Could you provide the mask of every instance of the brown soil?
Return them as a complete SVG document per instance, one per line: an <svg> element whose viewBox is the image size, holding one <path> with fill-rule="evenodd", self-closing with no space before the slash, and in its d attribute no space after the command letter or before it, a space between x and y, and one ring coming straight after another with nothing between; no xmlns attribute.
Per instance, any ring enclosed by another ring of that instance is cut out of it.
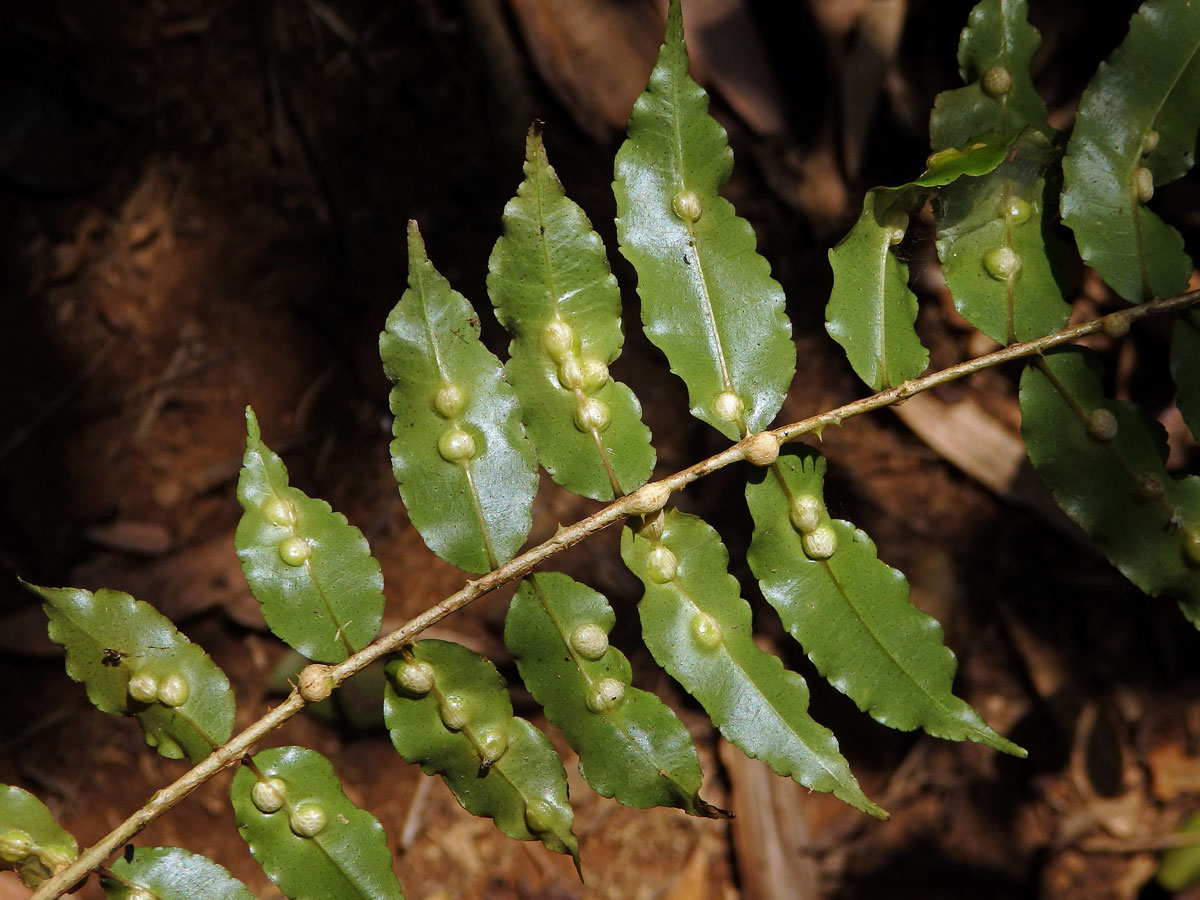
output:
<svg viewBox="0 0 1200 900"><path fill-rule="evenodd" d="M267 441L286 458L295 484L344 512L369 538L388 582L387 624L393 627L460 587L463 575L430 555L407 520L389 470L387 393L375 337L405 285L404 223L419 219L435 266L485 311L484 277L502 206L516 187L528 117L546 119L548 151L570 193L592 216L628 293L628 347L617 374L641 395L665 474L719 449L714 436L685 416L684 392L636 327L635 279L615 251L611 181L614 100L588 92L587 29L533 16L531 4L432 0L112 4L18 0L0 33L0 237L7 384L0 407L0 780L34 790L81 842L90 845L185 768L148 751L135 724L97 713L67 676L38 609L15 581L124 589L165 611L229 673L244 726L273 702L267 686L286 649L266 630L231 549L246 405L254 405ZM310 746L331 757L349 796L382 820L408 898L632 898L682 900L797 898L1156 898L1154 847L1200 800L1199 638L1171 605L1145 598L1039 503L998 495L948 464L889 411L824 433L832 510L870 532L883 558L908 574L917 604L939 616L961 664L956 689L994 725L1030 750L1028 761L883 729L821 680L763 607L760 637L809 678L815 716L834 729L866 789L893 812L883 823L801 789L723 747L702 714L650 661L631 624L639 591L616 559L616 530L572 551L560 566L611 596L638 681L680 710L700 749L711 801L739 812L731 823L620 807L587 789L562 741L584 858L582 885L568 860L508 838L462 810L442 784L400 761L379 729L298 716L269 741ZM924 115L935 91L956 85L953 48L967 8L944 0L911 3L899 60L862 147L862 175L819 180L823 124L836 120L830 74L844 57L819 39L807 12L753 2L774 87L763 95L720 77L747 71L713 53L707 61L740 164L728 190L788 293L801 359L787 421L864 394L821 324L829 277L824 252L852 218L864 185L905 181L922 168ZM1093 67L1120 38L1124 17L1067 2L1040 14L1047 45L1036 70L1061 125ZM184 847L221 862L262 898L278 895L235 832L225 772L139 836L137 845ZM1132 391L1157 414L1170 407L1165 325L1151 325L1108 354L1118 391ZM925 298L919 325L938 367L981 351L920 256L912 260ZM740 574L748 531L739 472L724 472L689 490L680 503L720 524ZM489 654L515 680L499 637L507 594L486 598L438 630ZM1012 433L1017 370L999 370L939 393L943 402L971 401ZM595 508L545 485L534 539ZM1197 181L1160 198L1195 247ZM1081 317L1117 307L1101 286L1081 275L1073 288ZM580 16L613 6L657 30L656 12L631 0L595 0ZM1177 427L1173 463L1184 468L1197 454ZM0 897L25 896L11 876L0 874ZM531 700L517 692L517 713L539 718ZM494 349L505 345L494 322L484 326ZM529 54L535 40L570 52ZM93 880L78 896L101 896Z"/></svg>

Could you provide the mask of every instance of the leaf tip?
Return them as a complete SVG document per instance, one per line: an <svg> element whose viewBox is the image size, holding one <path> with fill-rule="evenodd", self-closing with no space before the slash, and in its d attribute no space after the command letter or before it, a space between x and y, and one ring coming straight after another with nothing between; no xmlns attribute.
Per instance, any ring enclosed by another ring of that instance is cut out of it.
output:
<svg viewBox="0 0 1200 900"><path fill-rule="evenodd" d="M245 411L248 439L253 442L258 442L260 438L260 429L257 417L251 405L247 404Z"/></svg>
<svg viewBox="0 0 1200 900"><path fill-rule="evenodd" d="M428 263L427 253L417 220L409 219L407 226L407 235L409 266L409 279L411 284L413 277L413 271L419 263Z"/></svg>

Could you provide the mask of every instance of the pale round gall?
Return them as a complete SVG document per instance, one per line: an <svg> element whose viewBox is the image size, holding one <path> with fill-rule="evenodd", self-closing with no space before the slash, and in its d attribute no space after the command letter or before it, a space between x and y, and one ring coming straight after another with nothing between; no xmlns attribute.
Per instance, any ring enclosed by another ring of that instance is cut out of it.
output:
<svg viewBox="0 0 1200 900"><path fill-rule="evenodd" d="M607 633L600 625L593 623L588 623L579 626L572 631L569 638L569 643L574 652L586 659L597 660L603 657L609 648L609 641Z"/></svg>
<svg viewBox="0 0 1200 900"><path fill-rule="evenodd" d="M723 391L713 399L713 411L717 418L723 421L734 422L740 419L744 411L744 403L737 394L731 391Z"/></svg>
<svg viewBox="0 0 1200 900"><path fill-rule="evenodd" d="M1124 337L1130 332L1130 325L1128 315L1121 313L1117 313L1108 315L1102 319L1102 330L1105 335L1112 339L1119 339Z"/></svg>
<svg viewBox="0 0 1200 900"><path fill-rule="evenodd" d="M469 707L465 699L451 695L444 697L439 708L440 716L446 728L455 731L461 731L469 722Z"/></svg>
<svg viewBox="0 0 1200 900"><path fill-rule="evenodd" d="M10 863L19 862L33 853L34 845L32 839L25 831L14 829L0 835L0 859Z"/></svg>
<svg viewBox="0 0 1200 900"><path fill-rule="evenodd" d="M78 856L66 848L57 846L39 847L36 852L45 867L52 873L56 873L65 868Z"/></svg>
<svg viewBox="0 0 1200 900"><path fill-rule="evenodd" d="M802 536L802 544L804 551L810 558L818 560L828 559L835 553L837 545L837 537L833 529L827 525L822 525Z"/></svg>
<svg viewBox="0 0 1200 900"><path fill-rule="evenodd" d="M720 625L714 617L706 613L701 612L694 617L691 625L692 635L695 641L702 649L713 650L719 647L723 640L723 633Z"/></svg>
<svg viewBox="0 0 1200 900"><path fill-rule="evenodd" d="M1136 195L1139 202L1144 204L1150 201L1154 194L1154 181L1152 172L1147 167L1140 167L1135 170L1134 177L1134 186Z"/></svg>
<svg viewBox="0 0 1200 900"><path fill-rule="evenodd" d="M793 499L790 509L790 518L793 526L803 534L814 532L820 523L820 517L822 506L820 499L814 495L802 495Z"/></svg>
<svg viewBox="0 0 1200 900"><path fill-rule="evenodd" d="M1190 528L1183 529L1183 539L1182 548L1185 562L1192 568L1200 568L1200 531Z"/></svg>
<svg viewBox="0 0 1200 900"><path fill-rule="evenodd" d="M538 833L549 833L553 827L553 807L548 801L539 798L531 800L527 803L524 815L526 825L531 832Z"/></svg>
<svg viewBox="0 0 1200 900"><path fill-rule="evenodd" d="M507 749L509 742L508 734L502 731L489 729L481 732L477 737L477 743L483 761L490 766L499 760Z"/></svg>
<svg viewBox="0 0 1200 900"><path fill-rule="evenodd" d="M296 536L283 540L278 546L278 553L282 561L289 566L298 567L304 565L311 556L312 548L306 539Z"/></svg>
<svg viewBox="0 0 1200 900"><path fill-rule="evenodd" d="M563 389L573 391L582 390L584 382L584 376L582 364L578 358L572 356L565 359L558 364L557 374L558 380Z"/></svg>
<svg viewBox="0 0 1200 900"><path fill-rule="evenodd" d="M642 521L637 528L638 537L654 541L660 541L665 531L665 514L660 510L645 515Z"/></svg>
<svg viewBox="0 0 1200 900"><path fill-rule="evenodd" d="M655 583L664 584L674 579L677 573L677 560L673 552L665 546L660 545L653 548L647 556L646 565L649 578Z"/></svg>
<svg viewBox="0 0 1200 900"><path fill-rule="evenodd" d="M476 449L475 440L470 433L458 426L454 426L446 431L439 437L437 446L440 455L448 462L460 462L471 458L475 455Z"/></svg>
<svg viewBox="0 0 1200 900"><path fill-rule="evenodd" d="M286 804L286 784L280 778L270 778L266 780L256 781L251 790L251 800L255 807L264 814L270 814L278 811Z"/></svg>
<svg viewBox="0 0 1200 900"><path fill-rule="evenodd" d="M1147 155L1151 153L1157 148L1161 136L1157 130L1149 129L1145 135L1143 141L1141 151L1142 155Z"/></svg>
<svg viewBox="0 0 1200 900"><path fill-rule="evenodd" d="M425 661L405 663L400 669L397 677L400 687L409 693L416 695L426 695L435 685L435 674L433 666Z"/></svg>
<svg viewBox="0 0 1200 900"><path fill-rule="evenodd" d="M909 215L903 211L896 208L887 212L882 219L882 228L889 245L896 246L902 242L906 234L909 223Z"/></svg>
<svg viewBox="0 0 1200 900"><path fill-rule="evenodd" d="M577 406L575 414L575 425L583 432L595 431L604 431L610 423L610 411L607 404L597 398L588 398Z"/></svg>
<svg viewBox="0 0 1200 900"><path fill-rule="evenodd" d="M561 319L556 318L547 324L542 331L541 342L544 349L555 363L560 363L574 355L576 346L576 338L575 333L571 326Z"/></svg>
<svg viewBox="0 0 1200 900"><path fill-rule="evenodd" d="M677 193L672 200L672 209L679 218L686 222L693 224L698 221L703 212L702 204L698 196L692 191L686 189Z"/></svg>
<svg viewBox="0 0 1200 900"><path fill-rule="evenodd" d="M148 672L139 672L132 675L128 683L127 690L130 697L138 703L152 703L158 699L158 683L156 678Z"/></svg>
<svg viewBox="0 0 1200 900"><path fill-rule="evenodd" d="M1010 72L1002 66L994 66L985 71L980 80L981 88L986 95L993 98L998 98L1005 95L1013 88L1013 78Z"/></svg>
<svg viewBox="0 0 1200 900"><path fill-rule="evenodd" d="M319 702L329 697L333 690L334 686L330 665L310 664L301 671L298 678L298 687L301 697L307 702L312 703Z"/></svg>
<svg viewBox="0 0 1200 900"><path fill-rule="evenodd" d="M466 405L466 393L458 384L446 383L434 394L433 405L434 409L442 418L451 419L457 417L462 413Z"/></svg>
<svg viewBox="0 0 1200 900"><path fill-rule="evenodd" d="M190 693L189 685L185 677L178 673L173 673L164 678L159 684L156 698L162 705L172 708L182 706L187 700Z"/></svg>
<svg viewBox="0 0 1200 900"><path fill-rule="evenodd" d="M314 801L306 801L301 803L293 809L289 817L289 825L292 831L299 837L310 838L314 837L324 830L328 821L328 816L323 807Z"/></svg>
<svg viewBox="0 0 1200 900"><path fill-rule="evenodd" d="M1032 213L1032 209L1029 203L1024 199L1017 197L1010 197L1005 210L1005 214L1011 224L1019 225L1029 220Z"/></svg>
<svg viewBox="0 0 1200 900"><path fill-rule="evenodd" d="M629 515L646 516L657 512L664 507L672 492L665 484L660 482L645 485L631 495L630 502L626 509Z"/></svg>
<svg viewBox="0 0 1200 900"><path fill-rule="evenodd" d="M1004 246L989 251L985 256L983 261L984 267L990 277L999 281L1004 281L1016 275L1021 267L1021 261L1019 255L1010 247Z"/></svg>
<svg viewBox="0 0 1200 900"><path fill-rule="evenodd" d="M743 451L745 460L753 465L761 467L770 465L777 460L780 450L780 441L772 432L760 432L746 439L743 445Z"/></svg>
<svg viewBox="0 0 1200 900"><path fill-rule="evenodd" d="M288 499L273 495L262 503L260 509L262 515L269 522L277 526L290 528L296 525L296 513L294 505Z"/></svg>
<svg viewBox="0 0 1200 900"><path fill-rule="evenodd" d="M593 686L587 700L588 709L597 713L613 709L623 700L625 691L625 684L616 678L606 678Z"/></svg>
<svg viewBox="0 0 1200 900"><path fill-rule="evenodd" d="M1104 408L1097 408L1088 415L1086 429L1090 438L1098 442L1105 443L1112 441L1118 434L1118 421L1112 412Z"/></svg>
<svg viewBox="0 0 1200 900"><path fill-rule="evenodd" d="M609 379L609 371L607 365L599 359L594 357L588 357L582 361L583 391L590 393L595 392L605 385Z"/></svg>

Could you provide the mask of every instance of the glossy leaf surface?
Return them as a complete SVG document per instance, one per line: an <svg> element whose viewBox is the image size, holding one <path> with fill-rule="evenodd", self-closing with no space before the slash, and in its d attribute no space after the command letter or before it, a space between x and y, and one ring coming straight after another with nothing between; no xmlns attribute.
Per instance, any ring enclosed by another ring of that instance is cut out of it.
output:
<svg viewBox="0 0 1200 900"><path fill-rule="evenodd" d="M499 318L512 335L505 372L520 400L529 436L542 464L556 481L571 491L604 501L634 490L650 477L655 457L648 428L641 421L641 406L630 388L608 376L607 367L618 357L623 341L620 291L609 267L602 242L583 211L568 198L546 156L539 128L535 125L528 135L524 180L504 211L502 234L489 261L488 291Z"/></svg>
<svg viewBox="0 0 1200 900"><path fill-rule="evenodd" d="M0 869L14 869L27 887L34 887L62 869L78 856L78 848L75 838L60 827L48 808L32 794L16 786L0 784Z"/></svg>
<svg viewBox="0 0 1200 900"><path fill-rule="evenodd" d="M1151 595L1162 594L1177 600L1190 620L1200 625L1200 477L1173 478L1165 471L1166 441L1162 427L1133 405L1108 399L1103 393L1102 368L1091 351L1073 348L1051 352L1025 368L1020 389L1022 432L1031 462L1062 508L1095 541L1114 565L1132 582Z"/></svg>
<svg viewBox="0 0 1200 900"><path fill-rule="evenodd" d="M909 588L903 574L879 560L871 538L848 522L830 519L823 500L824 458L810 448L781 455L775 466L747 485L747 499L755 526L747 559L768 601L778 611L786 629L800 643L821 674L879 723L904 731L920 728L935 736L955 740L970 739L1021 757L1024 752L989 728L969 705L951 693L957 660L943 642L939 623L909 603ZM820 529L830 529L835 540L826 548L831 554L806 552L805 534L814 535ZM801 528L794 524L794 509L807 509L811 515Z"/></svg>
<svg viewBox="0 0 1200 900"><path fill-rule="evenodd" d="M49 623L49 637L66 650L66 674L85 685L89 699L102 712L136 717L145 731L147 743L167 758L200 762L232 735L235 701L228 679L207 654L150 605L119 591L102 589L94 593L76 588L47 588L30 586L43 600Z"/></svg>
<svg viewBox="0 0 1200 900"><path fill-rule="evenodd" d="M309 659L335 664L365 646L377 635L385 602L381 570L360 530L320 499L310 497L289 484L287 470L281 459L262 442L258 422L252 410L247 408L247 446L238 485L238 498L244 510L234 541L249 587L261 606L265 620L275 634Z"/></svg>
<svg viewBox="0 0 1200 900"><path fill-rule="evenodd" d="M409 224L409 287L389 315L379 343L385 372L393 385L389 401L394 418L391 450L394 473L410 519L432 551L467 572L485 572L513 557L531 528L532 500L537 487L536 459L521 422L521 410L513 389L503 378L500 361L480 343L478 318L467 301L431 265L415 222Z"/></svg>
<svg viewBox="0 0 1200 900"><path fill-rule="evenodd" d="M992 132L1015 136L1027 126L1033 126L1048 138L1052 136L1046 124L1046 107L1034 86L1030 73L1030 62L1040 43L1040 34L1027 22L1027 4L1022 0L984 0L974 7L960 38L958 60L965 87L940 93L936 99L930 122L930 138L933 149L961 146L979 135Z"/></svg>
<svg viewBox="0 0 1200 900"><path fill-rule="evenodd" d="M372 814L355 806L345 795L330 762L316 751L296 746L267 749L253 756L254 765L273 790L255 789L260 780L251 766L243 765L232 780L231 798L239 831L267 875L285 895L296 900L316 900L360 898L364 900L402 900L403 894L395 876L384 830Z"/></svg>
<svg viewBox="0 0 1200 900"><path fill-rule="evenodd" d="M254 900L254 896L244 884L234 877L221 865L203 856L178 848L140 848L135 849L131 862L118 858L109 870L123 881L105 876L101 880L108 900L127 900L138 897L135 886L149 892L157 900Z"/></svg>
<svg viewBox="0 0 1200 900"><path fill-rule="evenodd" d="M1146 206L1155 186L1178 178L1193 165L1200 122L1200 6L1187 0L1148 0L1132 18L1126 38L1099 70L1083 94L1063 163L1065 187L1062 199L1063 222L1072 229L1084 261L1097 270L1116 293L1133 302L1172 295L1186 288L1192 265L1179 234Z"/></svg>
<svg viewBox="0 0 1200 900"><path fill-rule="evenodd" d="M734 439L766 427L780 409L796 366L782 289L770 275L768 262L757 252L754 231L719 193L733 167L725 130L707 113L708 96L689 76L679 3L672 0L665 38L647 88L634 105L627 138L617 154L615 184L620 250L636 269L645 331L687 385L692 414Z"/></svg>
<svg viewBox="0 0 1200 900"><path fill-rule="evenodd" d="M573 812L568 800L566 777L562 763L546 736L524 719L514 716L504 681L488 659L455 643L427 639L411 646L411 659L395 660L387 668L389 682L385 698L385 720L397 751L410 763L418 763L427 774L441 774L463 807L475 815L492 818L503 833L518 840L538 840L555 852L572 855L578 867L578 843L572 830Z"/></svg>
<svg viewBox="0 0 1200 900"><path fill-rule="evenodd" d="M876 188L865 195L862 213L850 231L828 254L835 281L826 309L827 331L842 346L853 369L873 391L893 386L921 375L930 359L914 328L918 307L916 296L908 286L908 265L896 254L909 225L909 213L921 207L934 189L953 182L964 175L983 176L1002 164L1012 140L1002 135L987 135L962 148L948 148L930 156L927 171L913 183L893 188Z"/></svg>
<svg viewBox="0 0 1200 900"><path fill-rule="evenodd" d="M560 573L543 573L524 580L511 604L505 623L505 644L516 662L523 682L579 755L581 772L596 792L633 807L676 806L693 815L716 817L721 813L698 796L702 778L696 751L684 725L655 695L629 686L632 672L625 656L606 641L616 617L604 596Z"/></svg>
<svg viewBox="0 0 1200 900"><path fill-rule="evenodd" d="M1176 403L1193 436L1200 439L1200 314L1195 309L1182 313L1174 328L1170 352L1170 367L1172 376L1178 392Z"/></svg>
<svg viewBox="0 0 1200 900"><path fill-rule="evenodd" d="M738 583L727 571L728 553L716 532L700 519L669 508L663 515L661 537L640 536L627 527L622 535L622 555L627 565L644 582L645 594L639 605L644 641L657 662L703 706L724 737L748 755L762 760L780 775L789 776L813 790L830 792L853 806L883 818L887 814L864 795L830 731L813 720L807 712L809 692L802 676L784 669L780 659L758 648L753 640L750 607L740 595Z"/></svg>
<svg viewBox="0 0 1200 900"><path fill-rule="evenodd" d="M1064 301L1056 279L1064 254L1060 243L1053 233L1050 219L1057 204L1057 189L1048 189L1045 174L1054 153L1037 132L1026 132L1014 145L1005 162L984 176L960 179L940 190L935 205L937 228L937 248L944 275L959 314L1000 344L1035 339L1066 326L1071 307Z"/></svg>

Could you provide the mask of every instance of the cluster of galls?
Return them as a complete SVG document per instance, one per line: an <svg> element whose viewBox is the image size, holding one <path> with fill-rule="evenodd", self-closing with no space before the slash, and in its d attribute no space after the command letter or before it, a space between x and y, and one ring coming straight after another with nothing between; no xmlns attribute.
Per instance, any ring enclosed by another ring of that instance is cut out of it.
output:
<svg viewBox="0 0 1200 900"><path fill-rule="evenodd" d="M508 748L509 735L501 729L487 728L475 728L471 726L471 705L467 699L451 694L436 692L436 673L434 667L426 661L407 660L396 675L398 686L407 693L418 698L435 691L440 719L448 730L463 733L474 745L481 761L481 767L486 770L499 761Z"/></svg>
<svg viewBox="0 0 1200 900"><path fill-rule="evenodd" d="M456 384L448 382L442 385L435 394L433 400L433 408L438 415L452 423L438 438L437 447L439 454L448 462L457 463L471 459L476 455L477 449L474 437L456 421L466 408L467 396L463 388Z"/></svg>
<svg viewBox="0 0 1200 900"><path fill-rule="evenodd" d="M611 415L608 405L603 401L591 395L598 391L608 382L609 374L607 366L602 359L581 354L579 339L575 331L566 321L556 317L543 328L541 335L541 345L555 366L555 373L561 389L575 393L577 402L574 418L576 427L582 432L600 432L608 427Z"/></svg>
<svg viewBox="0 0 1200 900"><path fill-rule="evenodd" d="M672 550L664 543L665 531L664 515L660 512L646 518L638 532L640 537L654 542L646 558L646 571L650 580L657 584L669 585L678 579L678 559ZM690 624L691 637L699 649L708 652L717 650L723 643L723 632L718 620L701 610L697 610Z"/></svg>
<svg viewBox="0 0 1200 900"><path fill-rule="evenodd" d="M790 517L792 524L800 534L803 550L811 560L824 560L829 558L835 553L837 546L837 536L831 525L821 523L823 508L822 500L814 495L801 495L792 500L790 508Z"/></svg>
<svg viewBox="0 0 1200 900"><path fill-rule="evenodd" d="M261 513L267 521L277 526L291 529L295 528L297 520L295 507L288 499L273 495L260 506ZM312 548L309 542L298 535L294 534L280 541L277 548L281 561L295 568L303 565L311 558Z"/></svg>
<svg viewBox="0 0 1200 900"><path fill-rule="evenodd" d="M148 671L137 671L130 677L127 688L130 698L138 703L144 704L157 703L170 708L180 707L186 702L191 692L187 679L181 673L170 673L159 679Z"/></svg>
<svg viewBox="0 0 1200 900"><path fill-rule="evenodd" d="M575 628L570 635L568 640L571 650L581 658L597 662L607 653L609 646L608 636L604 628L595 623L585 623ZM587 708L594 713L599 713L615 708L624 698L626 685L618 679L609 677L593 683L589 681L589 692L586 698Z"/></svg>
<svg viewBox="0 0 1200 900"><path fill-rule="evenodd" d="M33 887L65 868L74 860L74 854L60 846L38 846L31 835L20 829L12 829L0 835L0 860L15 867L27 887Z"/></svg>
<svg viewBox="0 0 1200 900"><path fill-rule="evenodd" d="M287 786L281 778L269 777L256 782L251 791L251 800L255 807L265 815L271 815L286 809L290 829L297 836L303 838L313 838L322 832L328 823L328 814L321 804L313 800L306 800L289 807Z"/></svg>

